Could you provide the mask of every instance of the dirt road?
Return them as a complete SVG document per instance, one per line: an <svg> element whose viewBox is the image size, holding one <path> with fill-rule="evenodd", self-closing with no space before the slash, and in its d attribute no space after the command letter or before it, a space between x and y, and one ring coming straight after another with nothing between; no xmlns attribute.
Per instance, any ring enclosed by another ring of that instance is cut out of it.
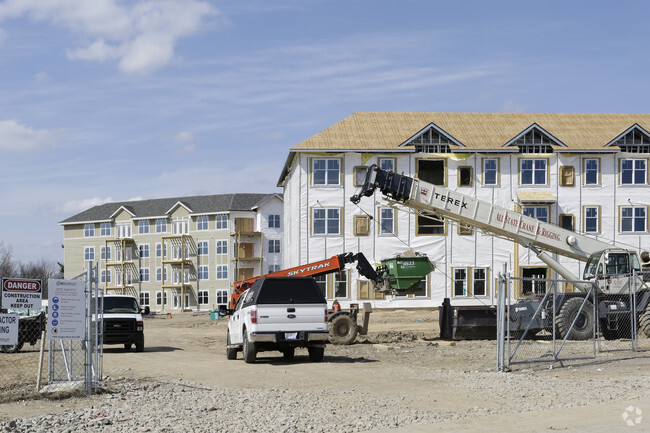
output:
<svg viewBox="0 0 650 433"><path fill-rule="evenodd" d="M353 395L359 403L350 410L382 412L378 407L418 411L428 416L409 425L397 425L389 431L500 431L537 432L547 430L582 431L621 431L627 429L623 413L630 407L644 412L636 431L650 431L650 372L648 368L650 354L642 353L600 357L550 369L548 363L525 366L511 373L495 372L495 341L461 341L453 345L438 339L437 313L429 310L372 312L369 336L360 338L351 346L328 345L323 363L309 363L306 350L297 350L295 360L285 361L279 352L261 352L255 365L243 363L240 353L236 361L228 361L225 356L226 319L210 320L208 314L178 313L171 318L152 318L145 321L146 347L144 353L126 352L118 346L105 347L104 372L108 384L124 381L143 383L197 383L207 387L242 388L252 390L287 390L291 392L321 392L325 395ZM104 396L98 395L89 399L45 400L0 404L0 421L23 417L29 417L97 404ZM360 431L385 431L380 428Z"/></svg>

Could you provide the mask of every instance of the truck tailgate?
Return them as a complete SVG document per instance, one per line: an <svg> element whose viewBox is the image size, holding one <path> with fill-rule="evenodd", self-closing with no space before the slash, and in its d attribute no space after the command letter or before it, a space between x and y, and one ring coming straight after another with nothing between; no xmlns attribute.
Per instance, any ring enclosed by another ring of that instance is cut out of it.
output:
<svg viewBox="0 0 650 433"><path fill-rule="evenodd" d="M258 306L258 310L257 314L258 320L257 332L273 332L278 331L282 332L299 331L327 331L328 327L325 318L326 304L295 304L290 306L282 305L263 304Z"/></svg>

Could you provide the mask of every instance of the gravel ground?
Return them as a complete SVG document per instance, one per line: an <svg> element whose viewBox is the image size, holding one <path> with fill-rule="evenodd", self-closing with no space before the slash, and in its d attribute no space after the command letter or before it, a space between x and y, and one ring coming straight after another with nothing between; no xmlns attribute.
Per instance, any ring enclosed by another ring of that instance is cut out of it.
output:
<svg viewBox="0 0 650 433"><path fill-rule="evenodd" d="M503 418L527 414L539 420L526 431L559 430L587 431L590 418L598 419L605 407L615 413L606 420L625 429L619 415L631 403L650 412L648 354L619 353L605 354L597 360L581 360L551 367L548 363L525 365L510 373L494 371L494 341L459 342L454 347L437 340L430 329L432 322L410 314L410 322L402 323L394 316L388 315L375 323L375 330L352 346L328 346L323 363L310 363L302 352L290 363L276 353L264 352L256 364L224 360L224 323L180 322L159 322L148 327L148 338L155 346L141 354L112 350L106 353L104 391L90 397L17 402L5 408L8 413L22 405L38 416L0 417L0 430L7 432L226 432L356 432L423 429L418 431L492 431ZM559 414L568 409L586 418L573 430L560 418L546 417L543 413ZM200 341L190 345L187 335L205 335ZM454 429L458 424L468 425L468 430Z"/></svg>

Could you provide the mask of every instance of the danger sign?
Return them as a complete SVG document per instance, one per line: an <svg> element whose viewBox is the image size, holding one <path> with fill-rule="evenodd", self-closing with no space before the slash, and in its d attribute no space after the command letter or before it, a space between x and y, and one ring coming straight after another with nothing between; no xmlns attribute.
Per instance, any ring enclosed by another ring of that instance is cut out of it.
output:
<svg viewBox="0 0 650 433"><path fill-rule="evenodd" d="M2 278L2 307L6 309L40 309L42 297L42 284L41 280L14 278Z"/></svg>

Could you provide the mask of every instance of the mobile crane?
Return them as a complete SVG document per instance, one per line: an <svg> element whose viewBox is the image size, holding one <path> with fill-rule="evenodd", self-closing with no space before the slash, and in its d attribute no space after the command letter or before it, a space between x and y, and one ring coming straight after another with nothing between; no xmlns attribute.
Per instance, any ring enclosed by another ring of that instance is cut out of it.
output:
<svg viewBox="0 0 650 433"><path fill-rule="evenodd" d="M584 298L595 283L602 336L608 339L623 337L630 324L624 321L631 316L630 285L634 283L637 288L635 317L638 321L638 329L650 337L650 287L637 272L641 270L639 258L635 251L618 248L604 242L474 198L421 180L378 168L373 164L368 170L366 178L359 193L351 197L351 201L356 204L365 196L372 196L377 188L391 200L425 214L448 219L474 228L490 235L508 239L530 249L541 260L580 291L575 293L561 293L555 300L556 314L545 314L546 323L539 323L539 330L553 325L563 339L570 330L572 339L589 339L593 334L595 327L592 303ZM581 280L546 252L585 261L586 265ZM554 324L547 323L552 317L556 318ZM571 326L578 315L578 320L571 331ZM647 251L641 257L648 257Z"/></svg>
<svg viewBox="0 0 650 433"><path fill-rule="evenodd" d="M232 311L242 295L257 280L267 277L291 277L308 276L315 277L336 272L342 272L348 264L356 262L356 268L358 273L374 283L376 289L380 290L400 287L400 278L395 278L395 266L380 266L374 269L362 253L343 253L327 259L258 276L251 277L233 283L233 289L228 302L228 308ZM329 339L332 343L345 345L350 344L356 339L357 334L366 335L368 329L369 317L372 310L370 303L364 303L363 308L364 316L362 325L357 325L357 318L359 310L358 304L351 304L349 311L333 311L328 316ZM433 266L419 268L418 273L425 273L421 275L411 276L406 281L418 281L433 270ZM384 259L381 263L389 261L394 262L396 258Z"/></svg>

